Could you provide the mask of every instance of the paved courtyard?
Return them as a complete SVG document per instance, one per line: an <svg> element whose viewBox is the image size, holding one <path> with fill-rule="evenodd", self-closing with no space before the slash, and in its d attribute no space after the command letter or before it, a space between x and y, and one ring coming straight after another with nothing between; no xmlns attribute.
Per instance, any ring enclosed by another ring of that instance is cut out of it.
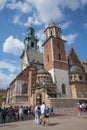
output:
<svg viewBox="0 0 87 130"><path fill-rule="evenodd" d="M77 113L75 109L71 109L67 108L69 109L62 109L56 110L55 115L50 117L49 122L49 126L47 127L45 127L41 125L35 125L34 120L32 119L27 120L23 121L13 122L4 124L0 124L0 130L11 130L9 129L16 130L34 130L38 129L45 130L45 129L52 130L50 129L55 130L87 130L87 112L85 112L81 113L81 117L79 117L78 118Z"/></svg>

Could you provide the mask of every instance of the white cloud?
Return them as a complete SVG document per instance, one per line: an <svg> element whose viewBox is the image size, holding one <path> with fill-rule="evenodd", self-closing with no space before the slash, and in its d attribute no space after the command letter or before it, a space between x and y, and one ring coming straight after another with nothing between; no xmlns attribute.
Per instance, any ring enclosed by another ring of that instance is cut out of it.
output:
<svg viewBox="0 0 87 130"><path fill-rule="evenodd" d="M83 25L86 30L87 27L87 23L86 23Z"/></svg>
<svg viewBox="0 0 87 130"><path fill-rule="evenodd" d="M43 52L43 48L42 45L44 41L44 30L42 29L40 30L36 33L37 38L39 38L38 44L40 52Z"/></svg>
<svg viewBox="0 0 87 130"><path fill-rule="evenodd" d="M0 88L7 88L7 86L8 86L11 81L12 83L12 79L13 81L19 71L19 67L17 67L17 62L13 61L8 62L10 61L0 61Z"/></svg>
<svg viewBox="0 0 87 130"><path fill-rule="evenodd" d="M58 0L58 5L63 8L63 9L68 8L74 11L75 10L79 8L80 6L80 0Z"/></svg>
<svg viewBox="0 0 87 130"><path fill-rule="evenodd" d="M63 39L66 40L68 44L70 44L74 43L75 39L76 38L78 34L74 33L76 34L70 34L66 36L62 36Z"/></svg>
<svg viewBox="0 0 87 130"><path fill-rule="evenodd" d="M26 0L30 3L31 1L32 6L35 7L36 11L35 9L35 15L39 17L40 20L44 22L48 22L49 20L50 18L51 20L51 16L54 20L59 20L59 21L63 19L63 17L64 17L62 12L58 6L58 0L55 0L55 2L53 1L50 2L50 0L42 0L44 1L38 0L39 1L35 0Z"/></svg>
<svg viewBox="0 0 87 130"><path fill-rule="evenodd" d="M38 38L42 41L44 40L44 30L42 29L40 30L39 30L36 34Z"/></svg>
<svg viewBox="0 0 87 130"><path fill-rule="evenodd" d="M40 23L39 19L32 17L28 17L27 22L23 25L25 26L29 26L30 24L37 25L41 25L41 21Z"/></svg>
<svg viewBox="0 0 87 130"><path fill-rule="evenodd" d="M78 10L76 9L81 8L85 6L86 3L87 5L87 0L58 0L58 5L64 9L67 8L71 9L73 11Z"/></svg>
<svg viewBox="0 0 87 130"><path fill-rule="evenodd" d="M81 4L84 6L86 3L87 5L87 0L81 0Z"/></svg>
<svg viewBox="0 0 87 130"><path fill-rule="evenodd" d="M11 1L11 2L7 4L7 8L9 8L13 10L14 9L18 10L22 13L27 13L31 12L32 8L30 4L28 4L25 0L24 2L18 1Z"/></svg>
<svg viewBox="0 0 87 130"><path fill-rule="evenodd" d="M63 9L68 8L73 11L78 10L76 9L84 7L87 3L87 0L57 0L49 2L51 1L49 0L26 0L21 1L17 0L19 1L14 0L0 0L0 4L1 8L0 6L1 9L4 8L5 5L7 1L9 2L7 3L6 7L13 10L16 10L18 14L18 10L21 14L26 13L28 13L30 16L32 12L32 16L34 17L33 21L34 19L34 24L36 24L40 25L41 22L45 22L43 23L49 22L49 19L51 19L51 16L54 20L55 21L60 21L64 19L64 13ZM19 23L18 19L19 21L19 19L20 18L16 17L15 16L14 23L18 23L17 22ZM29 20L30 21L29 17L28 20L25 24L25 25L28 24Z"/></svg>
<svg viewBox="0 0 87 130"><path fill-rule="evenodd" d="M12 65L12 64L5 61L0 61L0 69L6 69L10 71L8 72L12 72L11 73L15 71L16 71L17 67L16 69L16 66Z"/></svg>
<svg viewBox="0 0 87 130"><path fill-rule="evenodd" d="M4 44L3 45L3 51L7 53L10 53L16 55L20 55L21 54L24 47L24 45L21 41L17 39L12 36L9 36L6 40Z"/></svg>
<svg viewBox="0 0 87 130"><path fill-rule="evenodd" d="M39 41L38 43L39 49L41 53L43 52L42 41Z"/></svg>
<svg viewBox="0 0 87 130"><path fill-rule="evenodd" d="M62 29L63 30L69 27L71 23L70 21L68 22L63 23L65 24L60 25L60 26Z"/></svg>
<svg viewBox="0 0 87 130"><path fill-rule="evenodd" d="M0 10L2 10L6 4L8 0L0 0Z"/></svg>
<svg viewBox="0 0 87 130"><path fill-rule="evenodd" d="M53 20L59 22L65 18L64 11L64 9L68 8L73 11L78 10L76 9L81 8L85 6L86 3L87 5L87 0L57 0L49 2L51 1L49 0L27 0L23 1L25 0L22 1L10 0L10 2L8 2L6 7L13 10L16 10L17 14L19 11L21 15L25 13L27 14L28 13L30 17L31 15L33 16L28 18L26 23L23 25L27 26L31 23L29 22L31 22L36 25L41 25L41 23L45 23L49 22L50 19L53 18ZM22 25L24 24L21 21L19 16L15 16L13 21L14 23L18 23L18 24Z"/></svg>
<svg viewBox="0 0 87 130"><path fill-rule="evenodd" d="M38 0L39 1L35 0L25 0L30 3L31 3L32 7L35 7L36 11L35 9L35 14L38 14L35 16L38 16L40 20L46 23L47 22L48 22L51 17L55 20L53 21L60 21L64 19L64 9L67 8L68 8L73 11L78 10L76 9L84 7L87 2L87 0L57 0L49 2L51 1L49 0L42 0L44 1Z"/></svg>
<svg viewBox="0 0 87 130"><path fill-rule="evenodd" d="M16 15L15 17L14 15L13 22L13 23L17 24L16 23L20 25L23 25L23 23L24 22L20 21L20 15Z"/></svg>
<svg viewBox="0 0 87 130"><path fill-rule="evenodd" d="M0 73L0 90L1 88L6 89L8 87L10 82L17 76L13 74L9 74L7 75L1 72Z"/></svg>

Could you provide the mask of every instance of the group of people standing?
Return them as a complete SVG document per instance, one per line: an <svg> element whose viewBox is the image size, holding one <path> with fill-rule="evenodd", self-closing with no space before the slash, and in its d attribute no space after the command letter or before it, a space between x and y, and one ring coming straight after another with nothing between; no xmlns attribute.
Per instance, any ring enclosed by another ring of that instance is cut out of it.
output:
<svg viewBox="0 0 87 130"><path fill-rule="evenodd" d="M41 124L45 126L48 126L49 124L49 118L50 110L48 106L43 102L41 106L36 105L35 108L34 112L35 114L35 124Z"/></svg>
<svg viewBox="0 0 87 130"><path fill-rule="evenodd" d="M87 112L87 103L77 103L77 109L79 118L81 116L81 112Z"/></svg>
<svg viewBox="0 0 87 130"><path fill-rule="evenodd" d="M35 124L42 124L46 126L50 125L49 124L49 115L53 115L54 113L53 108L51 105L50 108L43 102L41 105L35 105L37 106L32 105L28 107L26 106L27 107L19 106L13 106L15 107L9 106L11 107L5 108L6 107L2 108L0 106L0 123L4 123L8 122L17 121L24 120L30 118L35 118Z"/></svg>
<svg viewBox="0 0 87 130"><path fill-rule="evenodd" d="M2 108L0 106L0 123L4 123L14 121L23 120L25 115L29 114L28 113L28 107L19 106L21 107L15 106L16 107L9 106L11 107L5 108L6 107Z"/></svg>

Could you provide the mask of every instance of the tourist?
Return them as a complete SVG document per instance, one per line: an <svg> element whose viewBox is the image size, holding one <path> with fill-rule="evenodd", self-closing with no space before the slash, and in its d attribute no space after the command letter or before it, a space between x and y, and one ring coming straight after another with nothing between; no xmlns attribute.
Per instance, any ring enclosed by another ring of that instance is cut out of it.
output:
<svg viewBox="0 0 87 130"><path fill-rule="evenodd" d="M80 105L81 104L77 103L77 110L79 118L81 115L81 110Z"/></svg>
<svg viewBox="0 0 87 130"><path fill-rule="evenodd" d="M5 106L3 110L2 108L2 115L1 113L2 119L2 123L5 123L6 121L7 112Z"/></svg>
<svg viewBox="0 0 87 130"><path fill-rule="evenodd" d="M40 124L40 113L41 115L40 107L38 106L36 106L34 111L35 117L35 124Z"/></svg>
<svg viewBox="0 0 87 130"><path fill-rule="evenodd" d="M22 105L19 109L19 119L22 120L24 119L24 110Z"/></svg>
<svg viewBox="0 0 87 130"><path fill-rule="evenodd" d="M2 108L0 106L0 123L2 123Z"/></svg>
<svg viewBox="0 0 87 130"><path fill-rule="evenodd" d="M43 102L40 108L41 110L41 122L44 126L45 118L44 110L45 108L45 103Z"/></svg>
<svg viewBox="0 0 87 130"><path fill-rule="evenodd" d="M19 119L19 109L17 105L14 109L16 121L17 120Z"/></svg>
<svg viewBox="0 0 87 130"><path fill-rule="evenodd" d="M53 106L51 104L49 111L50 115L54 115L54 113Z"/></svg>
<svg viewBox="0 0 87 130"><path fill-rule="evenodd" d="M47 106L46 105L44 110L45 118L45 126L48 126L49 124L49 107Z"/></svg>

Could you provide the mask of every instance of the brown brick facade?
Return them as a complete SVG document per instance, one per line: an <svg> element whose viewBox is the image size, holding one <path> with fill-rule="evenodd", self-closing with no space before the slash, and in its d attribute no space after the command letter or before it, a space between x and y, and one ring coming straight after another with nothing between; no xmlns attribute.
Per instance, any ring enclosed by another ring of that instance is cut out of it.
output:
<svg viewBox="0 0 87 130"><path fill-rule="evenodd" d="M68 70L68 65L66 59L66 54L65 50L64 41L57 38L52 37L45 43L44 48L44 63L45 69L49 71L49 70L54 68L59 69Z"/></svg>

